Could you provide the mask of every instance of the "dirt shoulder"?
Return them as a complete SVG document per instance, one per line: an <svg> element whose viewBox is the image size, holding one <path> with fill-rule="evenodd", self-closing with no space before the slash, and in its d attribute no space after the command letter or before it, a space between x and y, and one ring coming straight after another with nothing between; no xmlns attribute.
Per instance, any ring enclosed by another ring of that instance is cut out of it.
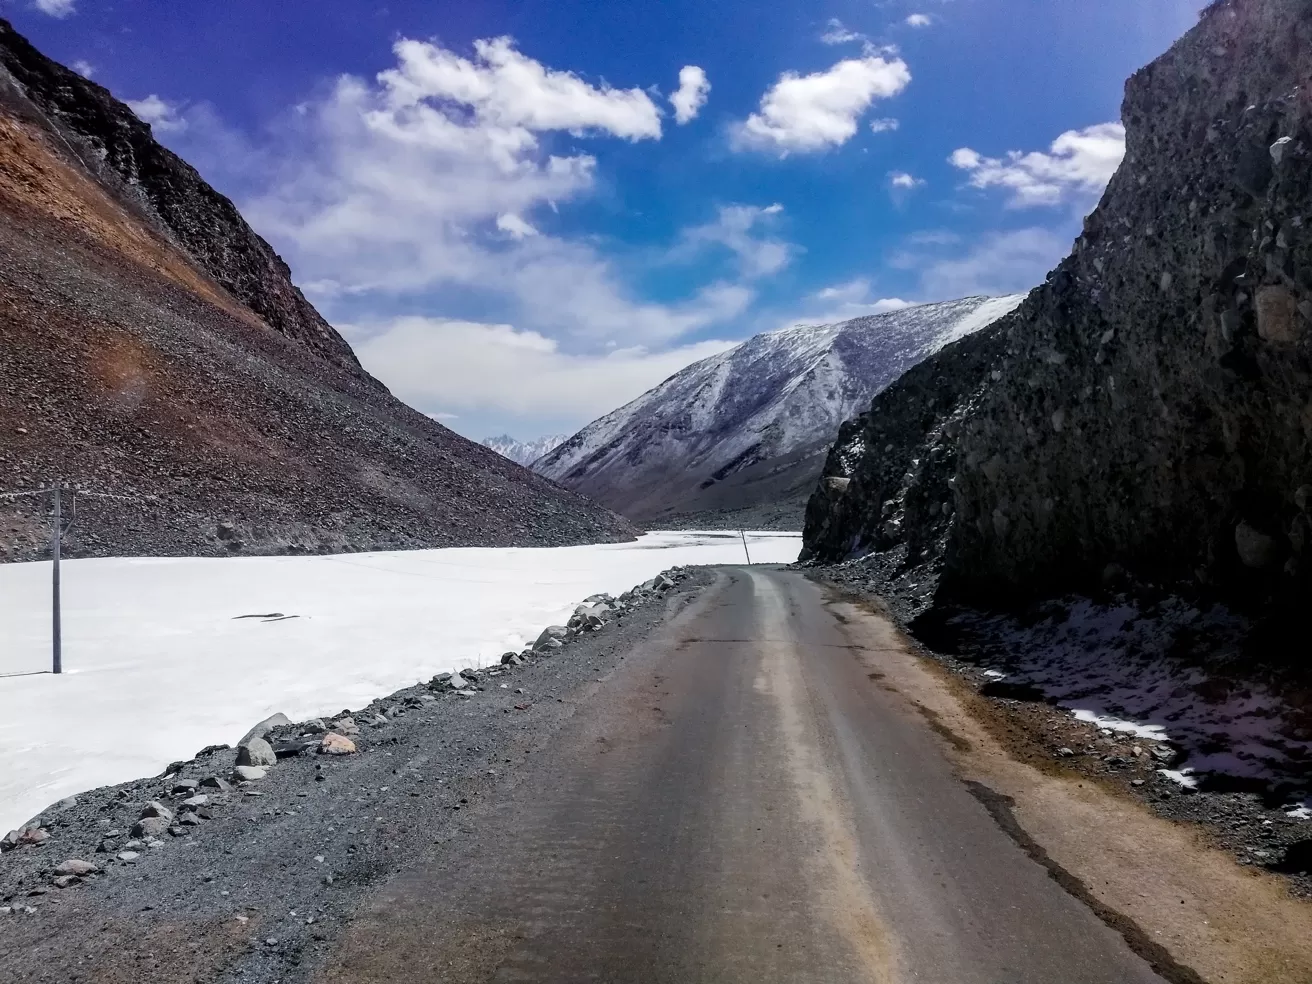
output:
<svg viewBox="0 0 1312 984"><path fill-rule="evenodd" d="M1153 808L1185 800L1206 805L1209 794L1188 794L1156 784L1165 781L1147 761L1112 768L1097 754L1066 756L1059 749L1094 747L1107 736L1050 706L981 696L978 681L923 650L901 632L874 601L834 589L830 604L835 612L865 626L878 637L864 656L873 683L912 702L943 740L944 750L982 804L1028 853L1159 968L1167 980L1263 984L1303 984L1312 979L1312 907L1292 894L1288 880L1277 874L1238 863L1217 832L1218 824L1181 823L1174 811ZM1204 809L1220 811L1214 796Z"/></svg>

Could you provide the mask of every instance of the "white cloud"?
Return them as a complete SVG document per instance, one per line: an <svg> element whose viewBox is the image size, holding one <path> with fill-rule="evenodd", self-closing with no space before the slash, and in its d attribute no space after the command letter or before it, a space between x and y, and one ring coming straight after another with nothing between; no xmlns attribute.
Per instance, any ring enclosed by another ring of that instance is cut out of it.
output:
<svg viewBox="0 0 1312 984"><path fill-rule="evenodd" d="M670 102L674 106L676 123L681 125L689 122L697 116L700 110L706 103L711 86L703 69L693 65L686 65L679 72L679 87L674 94L670 96Z"/></svg>
<svg viewBox="0 0 1312 984"><path fill-rule="evenodd" d="M505 213L498 216L496 220L496 227L516 239L522 239L526 237L538 235L538 230L518 215L513 213Z"/></svg>
<svg viewBox="0 0 1312 984"><path fill-rule="evenodd" d="M34 0L33 7L43 13L56 18L63 18L75 13L75 0Z"/></svg>
<svg viewBox="0 0 1312 984"><path fill-rule="evenodd" d="M900 128L900 121L895 118L882 118L873 120L869 124L870 131L875 134L896 131Z"/></svg>
<svg viewBox="0 0 1312 984"><path fill-rule="evenodd" d="M923 186L927 183L924 179L920 179L906 172L894 171L889 174L889 178L891 187L898 190L911 190Z"/></svg>
<svg viewBox="0 0 1312 984"><path fill-rule="evenodd" d="M928 15L921 13L914 13L905 18L905 23L909 26L915 28L923 28L932 25L932 18Z"/></svg>
<svg viewBox="0 0 1312 984"><path fill-rule="evenodd" d="M144 99L135 101L126 99L126 103L139 119L151 125L154 130L162 132L177 132L186 129L188 123L181 115L181 104L171 103L154 94L150 94Z"/></svg>
<svg viewBox="0 0 1312 984"><path fill-rule="evenodd" d="M820 36L821 42L827 45L837 45L857 41L866 41L866 36L858 32L851 31L837 18L832 18L828 21L825 32Z"/></svg>
<svg viewBox="0 0 1312 984"><path fill-rule="evenodd" d="M1047 153L1010 151L1004 159L986 157L971 148L959 148L948 158L953 166L970 174L970 186L980 189L1003 188L1011 194L1007 205L1016 208L1058 205L1075 198L1086 204L1089 198L1100 194L1121 162L1125 149L1125 130L1120 122L1109 122L1063 133L1051 145Z"/></svg>
<svg viewBox="0 0 1312 984"><path fill-rule="evenodd" d="M682 246L676 249L676 255L688 255L689 249L708 244L717 244L729 248L737 257L741 275L749 279L775 273L787 266L798 248L777 238L759 235L760 228L767 225L783 211L783 206L776 203L769 206L732 205L721 207L714 222L684 230Z"/></svg>
<svg viewBox="0 0 1312 984"><path fill-rule="evenodd" d="M92 64L85 60L76 60L70 66L74 71L86 78L92 78L95 72L95 68Z"/></svg>
<svg viewBox="0 0 1312 984"><path fill-rule="evenodd" d="M386 381L396 396L422 410L441 406L449 417L454 410L463 415L493 412L516 415L591 420L629 401L687 365L731 347L735 342L707 341L654 353L640 347L628 347L599 354L570 354L551 338L507 325L418 317L402 317L379 327L355 348L365 368Z"/></svg>
<svg viewBox="0 0 1312 984"><path fill-rule="evenodd" d="M996 295L1023 292L1042 282L1046 275L1069 251L1071 239L1049 229L1033 227L1010 231L988 233L974 240L965 251L944 255L943 250L931 244L928 251L921 249L900 253L893 257L889 265L895 268L919 272L920 296L935 299L950 299L981 294Z"/></svg>
<svg viewBox="0 0 1312 984"><path fill-rule="evenodd" d="M522 140L529 131L565 130L577 134L595 130L631 140L661 137L660 112L643 89L618 90L603 84L596 88L570 72L550 70L516 50L512 38L501 37L474 42L475 59L466 59L434 43L404 39L393 46L399 65L379 76L387 95L387 109L394 113L410 111L420 114L445 104L461 107L481 122L507 133L511 140Z"/></svg>
<svg viewBox="0 0 1312 984"><path fill-rule="evenodd" d="M734 126L731 135L734 148L773 152L782 156L792 152L814 152L843 144L856 133L858 121L875 100L890 98L903 90L912 78L904 60L870 53L861 58L840 61L827 70L804 76L788 71L763 95L758 111Z"/></svg>

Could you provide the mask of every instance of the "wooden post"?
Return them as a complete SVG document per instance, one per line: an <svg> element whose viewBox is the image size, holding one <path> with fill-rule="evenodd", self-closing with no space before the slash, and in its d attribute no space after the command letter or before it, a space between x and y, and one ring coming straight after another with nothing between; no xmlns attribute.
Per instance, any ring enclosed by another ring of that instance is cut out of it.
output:
<svg viewBox="0 0 1312 984"><path fill-rule="evenodd" d="M752 563L750 559L750 554L748 550L747 543L745 536L745 531L740 529L740 535L742 539L745 554L747 559L746 561L749 566Z"/></svg>
<svg viewBox="0 0 1312 984"><path fill-rule="evenodd" d="M53 563L52 586L53 614L52 632L53 650L53 674L62 674L61 602L60 595L60 562L62 527L61 504L61 488L57 484L54 489L54 528L52 542L52 557Z"/></svg>

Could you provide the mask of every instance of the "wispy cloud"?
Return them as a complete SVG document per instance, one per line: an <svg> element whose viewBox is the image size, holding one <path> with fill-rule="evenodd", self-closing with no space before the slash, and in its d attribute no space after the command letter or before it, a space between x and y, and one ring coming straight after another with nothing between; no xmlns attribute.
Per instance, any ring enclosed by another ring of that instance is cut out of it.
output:
<svg viewBox="0 0 1312 984"><path fill-rule="evenodd" d="M869 125L871 132L876 134L897 131L900 126L900 121L895 118L879 118L871 121Z"/></svg>
<svg viewBox="0 0 1312 984"><path fill-rule="evenodd" d="M913 28L925 28L931 26L933 20L931 16L921 13L914 13L905 18L905 24Z"/></svg>
<svg viewBox="0 0 1312 984"><path fill-rule="evenodd" d="M683 232L681 246L675 251L686 256L706 245L718 245L729 249L737 259L740 276L751 279L775 273L786 267L801 248L765 233L783 211L783 205L776 203L768 206L734 205L720 207L714 222L690 228Z"/></svg>
<svg viewBox="0 0 1312 984"><path fill-rule="evenodd" d="M75 0L34 0L32 5L35 9L52 17L61 19L67 17L76 12Z"/></svg>
<svg viewBox="0 0 1312 984"><path fill-rule="evenodd" d="M827 45L838 45L851 42L867 40L866 35L850 30L837 18L831 18L828 22L825 30L820 37L820 41Z"/></svg>
<svg viewBox="0 0 1312 984"><path fill-rule="evenodd" d="M167 101L155 94L151 94L141 100L126 100L126 103L139 119L151 125L154 130L165 133L185 130L188 122L182 115L183 105Z"/></svg>

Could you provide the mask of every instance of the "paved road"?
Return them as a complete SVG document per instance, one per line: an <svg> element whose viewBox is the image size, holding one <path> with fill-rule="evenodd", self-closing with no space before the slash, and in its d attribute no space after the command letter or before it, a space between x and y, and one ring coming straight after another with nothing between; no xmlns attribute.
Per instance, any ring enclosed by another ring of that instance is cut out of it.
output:
<svg viewBox="0 0 1312 984"><path fill-rule="evenodd" d="M1160 979L1109 929L1024 855L952 773L928 724L900 697L880 688L861 662L889 638L874 621L844 620L824 606L823 590L793 572L729 568L697 603L624 659L536 764L534 778L515 787L452 851L384 886L359 916L324 974L333 982L753 982L928 982L932 984L1139 984Z"/></svg>

